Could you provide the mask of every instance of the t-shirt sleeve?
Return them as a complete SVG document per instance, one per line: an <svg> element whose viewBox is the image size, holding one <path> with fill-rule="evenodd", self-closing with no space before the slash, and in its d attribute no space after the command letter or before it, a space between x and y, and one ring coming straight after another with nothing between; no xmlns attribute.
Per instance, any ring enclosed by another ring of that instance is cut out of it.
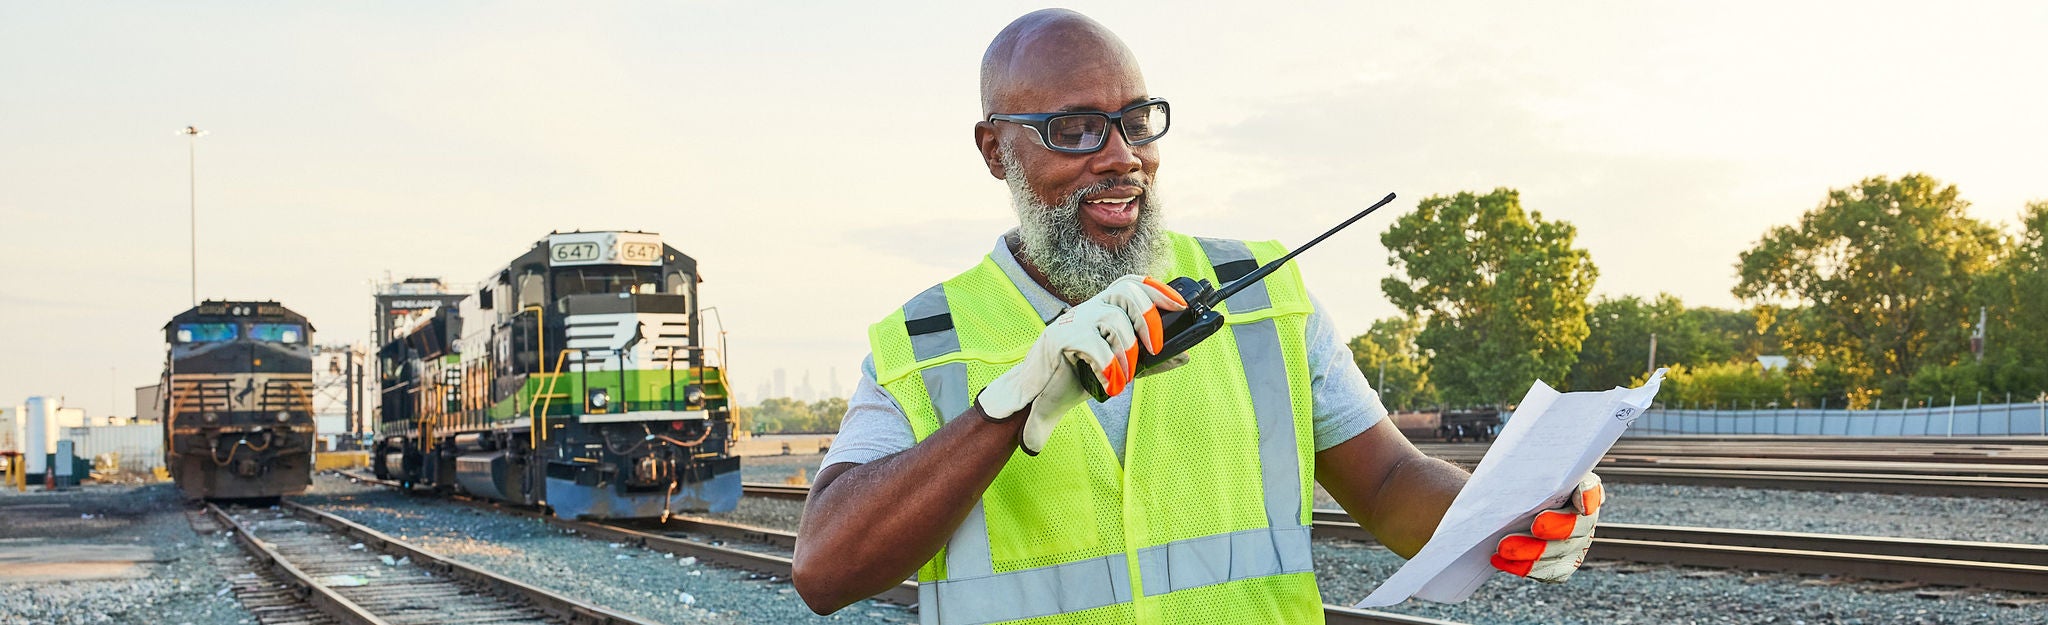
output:
<svg viewBox="0 0 2048 625"><path fill-rule="evenodd" d="M1376 424L1388 414L1378 394L1369 384L1357 366L1349 348L1338 335L1320 303L1311 294L1310 299L1314 310L1307 319L1306 337L1313 403L1313 423L1315 450L1319 452L1349 440Z"/></svg>
<svg viewBox="0 0 2048 625"><path fill-rule="evenodd" d="M820 465L820 469L839 463L863 464L911 448L915 443L915 436L904 413L890 394L875 381L872 356L862 361L862 377L848 403L848 408L838 432Z"/></svg>

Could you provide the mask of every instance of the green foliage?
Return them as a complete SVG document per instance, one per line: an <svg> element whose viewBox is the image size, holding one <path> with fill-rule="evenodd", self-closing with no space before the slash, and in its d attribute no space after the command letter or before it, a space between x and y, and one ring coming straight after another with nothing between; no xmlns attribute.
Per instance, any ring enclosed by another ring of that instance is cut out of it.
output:
<svg viewBox="0 0 2048 625"><path fill-rule="evenodd" d="M1381 238L1400 277L1385 278L1381 287L1391 302L1410 314L1427 320L1415 343L1433 356L1428 371L1444 399L1455 404L1491 404L1513 400L1537 379L1561 380L1576 360L1581 343L1587 335L1587 298L1597 273L1586 251L1573 246L1575 228L1565 221L1544 221L1539 214L1522 210L1517 191L1502 188L1481 196L1468 192L1422 199L1417 210L1400 218Z"/></svg>
<svg viewBox="0 0 2048 625"><path fill-rule="evenodd" d="M1568 387L1582 389L1604 389L1623 384L1647 370L1651 334L1657 334L1660 364L1683 360L1669 357L1675 351L1683 351L1683 345L1699 342L1696 321L1683 315L1684 307L1675 297L1665 294L1648 304L1635 295L1616 299L1604 298L1593 304L1586 318L1589 334L1580 346L1579 355L1569 378Z"/></svg>
<svg viewBox="0 0 2048 625"><path fill-rule="evenodd" d="M1718 407L1727 409L1755 407L1790 407L1795 396L1793 376L1783 370L1767 370L1755 362L1721 362L1695 366L1673 365L1667 373L1659 398L1673 405L1683 406ZM1636 383L1642 381L1647 376L1637 375Z"/></svg>
<svg viewBox="0 0 2048 625"><path fill-rule="evenodd" d="M793 433L836 433L848 408L848 400L836 397L808 403L789 398L768 398L757 406L744 410L741 415L743 428L758 434Z"/></svg>
<svg viewBox="0 0 2048 625"><path fill-rule="evenodd" d="M1589 335L1582 345L1568 383L1572 389L1599 390L1630 384L1647 372L1651 333L1656 335L1657 365L1687 364L1695 366L1727 362L1752 362L1760 354L1775 354L1776 337L1766 324L1760 327L1758 311L1709 308L1688 308L1674 296L1661 293L1652 303L1638 297L1604 298L1595 303L1587 317Z"/></svg>
<svg viewBox="0 0 2048 625"><path fill-rule="evenodd" d="M1982 385L1995 394L2011 393L2017 398L2036 398L2048 392L2048 324L2041 321L2048 316L2048 200L2029 204L2021 213L2021 231L1999 263L1979 280L1977 290L1980 305L1984 306L1988 317Z"/></svg>
<svg viewBox="0 0 2048 625"><path fill-rule="evenodd" d="M1761 303L1790 300L1805 304L1783 321L1787 353L1837 363L1860 391L1902 392L1909 377L1922 366L1954 363L1967 349L1970 322L1976 318L1968 297L1976 277L1990 268L2000 240L1995 229L1964 214L1967 204L1953 185L1945 186L1929 176L1914 173L1895 181L1882 176L1869 178L1852 187L1831 190L1825 203L1803 215L1797 225L1772 228L1755 246L1741 254L1736 296Z"/></svg>
<svg viewBox="0 0 2048 625"><path fill-rule="evenodd" d="M1427 359L1415 342L1423 325L1411 317L1391 317L1375 321L1370 331L1351 340L1349 346L1358 367L1378 391L1384 404L1391 410L1410 410L1439 404L1436 388L1430 383ZM1380 376L1384 370L1384 386Z"/></svg>

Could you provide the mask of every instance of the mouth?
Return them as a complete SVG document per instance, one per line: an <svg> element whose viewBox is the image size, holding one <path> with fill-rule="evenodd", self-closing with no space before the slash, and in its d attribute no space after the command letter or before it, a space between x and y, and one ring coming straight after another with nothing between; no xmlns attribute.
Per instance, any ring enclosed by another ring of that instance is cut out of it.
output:
<svg viewBox="0 0 2048 625"><path fill-rule="evenodd" d="M1135 188L1119 188L1095 194L1083 199L1081 207L1084 214L1097 224L1106 229L1126 228L1135 224L1138 217L1139 199L1143 192Z"/></svg>

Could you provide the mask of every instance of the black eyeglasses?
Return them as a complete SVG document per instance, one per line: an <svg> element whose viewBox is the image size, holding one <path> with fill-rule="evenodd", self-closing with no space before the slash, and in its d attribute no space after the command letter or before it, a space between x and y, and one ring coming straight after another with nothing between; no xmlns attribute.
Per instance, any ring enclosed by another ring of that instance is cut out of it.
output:
<svg viewBox="0 0 2048 625"><path fill-rule="evenodd" d="M991 115L987 120L1015 123L1033 128L1046 148L1059 152L1080 154L1098 151L1105 145L1109 129L1113 124L1121 131L1128 144L1135 147L1155 141L1165 134L1169 127L1169 107L1166 99L1152 98L1113 113L1093 112L1075 112Z"/></svg>

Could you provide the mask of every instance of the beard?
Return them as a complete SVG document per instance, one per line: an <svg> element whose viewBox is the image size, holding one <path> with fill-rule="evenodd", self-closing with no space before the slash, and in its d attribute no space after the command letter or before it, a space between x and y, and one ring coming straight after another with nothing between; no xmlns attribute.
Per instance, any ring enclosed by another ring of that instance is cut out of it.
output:
<svg viewBox="0 0 2048 625"><path fill-rule="evenodd" d="M1078 301L1097 294L1123 275L1154 275L1164 259L1167 243L1161 223L1161 206L1152 188L1138 175L1113 178L1076 191L1055 206L1046 204L1024 178L1022 163L1007 142L999 150L1018 220L1022 257L1045 276L1054 295L1069 301ZM1138 220L1130 228L1131 238L1116 248L1104 247L1086 235L1080 221L1085 196L1118 186L1134 186L1143 190L1137 201Z"/></svg>

